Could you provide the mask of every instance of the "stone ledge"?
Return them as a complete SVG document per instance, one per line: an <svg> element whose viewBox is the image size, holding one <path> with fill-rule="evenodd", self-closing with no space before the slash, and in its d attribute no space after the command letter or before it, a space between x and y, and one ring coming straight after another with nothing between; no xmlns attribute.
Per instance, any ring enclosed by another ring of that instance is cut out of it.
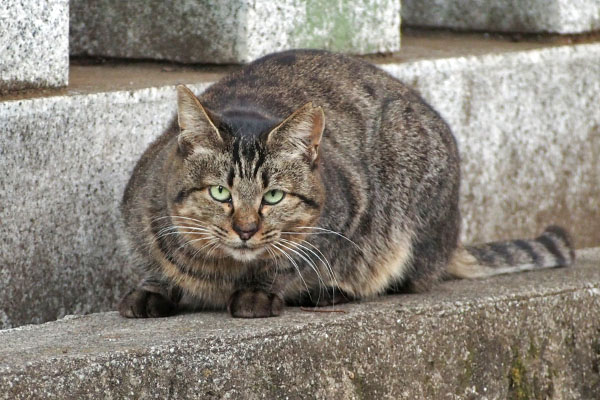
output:
<svg viewBox="0 0 600 400"><path fill-rule="evenodd" d="M220 71L162 65L157 70L145 64L125 67L73 67L72 84L66 89L46 92L42 95L0 97L0 169L6 172L0 182L0 266L0 328L52 320L68 314L109 310L135 278L125 259L117 250L118 202L131 169L146 145L164 129L175 113L175 82L185 82L198 93L220 75ZM406 39L404 52L392 58L373 58L384 68L421 91L426 99L445 117L457 135L463 158L462 212L464 216L464 240L468 242L537 235L547 223L565 224L572 231L580 248L600 245L600 223L596 199L600 198L600 160L593 151L600 147L600 117L596 106L600 93L600 43L571 46L553 46L530 43L511 43L461 38L457 39L419 39L416 46ZM99 75L107 79L98 83Z"/></svg>
<svg viewBox="0 0 600 400"><path fill-rule="evenodd" d="M580 33L600 30L600 3L595 0L512 0L508 1L480 0L475 4L469 1L457 0L402 0L402 21L408 26L447 28L466 30L514 32L528 33L533 32L544 32L566 34Z"/></svg>
<svg viewBox="0 0 600 400"><path fill-rule="evenodd" d="M600 394L600 376L597 369L600 356L600 248L579 251L575 267L496 277L488 280L446 282L427 294L390 296L367 302L337 306L334 313L309 312L291 307L279 318L256 320L231 319L223 313L196 313L155 320L125 320L113 312L68 318L50 323L0 331L0 399L95 398L100 394L106 398L341 398L454 399L477 398L597 398Z"/></svg>
<svg viewBox="0 0 600 400"><path fill-rule="evenodd" d="M400 0L364 0L349 2L333 2L318 0L287 0L274 2L241 0L227 1L202 1L194 0L173 4L160 1L135 1L103 0L94 2L92 7L88 1L71 1L70 49L71 55L84 55L167 60L191 63L236 63L247 62L271 52L295 48L319 48L357 54L397 51L400 47Z"/></svg>

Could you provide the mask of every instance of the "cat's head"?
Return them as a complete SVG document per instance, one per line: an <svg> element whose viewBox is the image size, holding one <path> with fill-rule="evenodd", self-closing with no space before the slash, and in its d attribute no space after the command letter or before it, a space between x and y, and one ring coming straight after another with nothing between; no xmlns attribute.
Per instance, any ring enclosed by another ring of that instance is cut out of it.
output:
<svg viewBox="0 0 600 400"><path fill-rule="evenodd" d="M178 149L167 192L172 221L187 243L201 254L230 257L240 261L262 259L284 252L294 245L286 241L298 241L305 236L320 214L324 200L324 191L319 172L319 147L324 127L324 115L322 109L309 102L281 121L273 121L272 126L259 132L241 135L231 131L224 122L224 116L206 109L188 88L178 85L178 120L181 131L178 137ZM255 115L247 115L248 119L259 118ZM262 125L247 123L249 127Z"/></svg>

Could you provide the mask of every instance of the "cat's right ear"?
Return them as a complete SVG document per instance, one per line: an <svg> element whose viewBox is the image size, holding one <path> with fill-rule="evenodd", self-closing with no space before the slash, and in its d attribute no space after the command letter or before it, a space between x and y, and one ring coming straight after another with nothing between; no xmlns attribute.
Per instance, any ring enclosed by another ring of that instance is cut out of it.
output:
<svg viewBox="0 0 600 400"><path fill-rule="evenodd" d="M181 132L178 138L179 148L182 154L186 156L195 152L220 147L223 143L223 139L215 124L215 118L200 102L190 89L183 85L177 85L178 103L178 122Z"/></svg>

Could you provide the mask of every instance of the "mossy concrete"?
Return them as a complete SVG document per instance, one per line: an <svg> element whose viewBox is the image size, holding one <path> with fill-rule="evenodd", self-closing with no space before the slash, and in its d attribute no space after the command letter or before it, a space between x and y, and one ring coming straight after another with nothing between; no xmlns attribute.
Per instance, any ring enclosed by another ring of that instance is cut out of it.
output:
<svg viewBox="0 0 600 400"><path fill-rule="evenodd" d="M71 5L70 51L72 55L84 55L167 60L190 63L238 63L247 62L271 52L294 48L318 48L357 54L398 51L400 47L400 0L343 0L339 1L313 0L258 1L248 0L220 1L193 0L173 3L155 0L150 1L140 0L127 1L111 0L88 1L74 0Z"/></svg>
<svg viewBox="0 0 600 400"><path fill-rule="evenodd" d="M288 308L282 317L250 320L232 319L224 313L204 312L159 319L127 320L113 312L68 318L45 324L0 331L0 399L79 399L103 397L109 399L166 398L247 398L444 399L531 399L600 398L600 384L598 343L600 335L600 248L577 252L578 260L574 267L498 277L486 280L446 282L427 294L391 296L367 302L337 306L334 312L324 313Z"/></svg>

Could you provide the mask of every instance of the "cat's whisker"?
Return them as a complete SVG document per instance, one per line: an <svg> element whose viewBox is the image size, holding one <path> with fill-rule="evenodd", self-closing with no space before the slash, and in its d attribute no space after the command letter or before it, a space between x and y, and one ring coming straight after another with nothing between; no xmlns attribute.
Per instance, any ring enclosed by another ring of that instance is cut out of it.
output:
<svg viewBox="0 0 600 400"><path fill-rule="evenodd" d="M344 235L339 232L324 228L318 227L306 227L300 226L295 228L300 229L313 229L321 231L324 233L327 233L334 234L348 241L354 245L357 249L364 253L362 249L353 241ZM317 234L319 233L314 233Z"/></svg>
<svg viewBox="0 0 600 400"><path fill-rule="evenodd" d="M156 231L156 236L160 236L163 233L171 231L174 231L178 229L178 226L169 225L161 229L157 232Z"/></svg>
<svg viewBox="0 0 600 400"><path fill-rule="evenodd" d="M319 284L319 296L317 299L317 303L319 302L322 292L326 290L326 285L319 271L318 267L302 249L297 246L297 243L289 241L287 241L290 245L294 246L295 249L290 248L282 243L278 243L284 247L296 254L303 259L316 274L318 278Z"/></svg>
<svg viewBox="0 0 600 400"><path fill-rule="evenodd" d="M151 219L152 223L166 219L172 220L178 218L190 220L195 223L195 225L202 227L201 221L202 223L202 221L191 218L181 216L173 215L165 215L167 216L156 217Z"/></svg>
<svg viewBox="0 0 600 400"><path fill-rule="evenodd" d="M273 289L272 288L276 280L279 273L279 268L278 259L275 254L273 250L272 249L271 250L270 245L265 247L266 250L269 254L275 263L275 273L269 289Z"/></svg>
<svg viewBox="0 0 600 400"><path fill-rule="evenodd" d="M176 227L183 229L195 230L196 231L211 232L211 230L206 228L201 228L193 226L185 225L181 225Z"/></svg>
<svg viewBox="0 0 600 400"><path fill-rule="evenodd" d="M299 276L305 287L309 297L312 300L308 286L301 273L299 267L292 257L285 252L286 251L277 246L278 245L274 243L270 245L272 246L284 255L284 256L288 258L288 259L296 270Z"/></svg>
<svg viewBox="0 0 600 400"><path fill-rule="evenodd" d="M217 231L222 233L226 235L228 234L227 230L226 230L222 228L217 225L213 225L213 228Z"/></svg>
<svg viewBox="0 0 600 400"><path fill-rule="evenodd" d="M194 258L205 248L209 246L214 246L217 242L217 240L216 239L212 239L209 243L198 249L192 256ZM203 263L201 269L202 270L203 270L207 260L207 253L205 252L202 256Z"/></svg>
<svg viewBox="0 0 600 400"><path fill-rule="evenodd" d="M199 227L200 226L203 226L203 221L199 220L194 218L177 215L171 215L166 217L173 219L182 219L192 221L197 223Z"/></svg>
<svg viewBox="0 0 600 400"><path fill-rule="evenodd" d="M176 215L170 215L166 216L158 217L152 219L152 223L164 219L169 219L173 220L176 224L178 219L180 223L182 222L186 222L190 228L201 229L209 229L207 226L203 225L203 221L193 218ZM170 226L166 227L169 228Z"/></svg>
<svg viewBox="0 0 600 400"><path fill-rule="evenodd" d="M331 265L322 252L314 245L306 240L301 241L306 244L311 246L314 250L311 249L301 244L290 241L286 239L280 239L283 241L290 242L294 243L315 256L324 265L326 270L331 278L334 286L338 286L338 283L334 273L333 274L333 269Z"/></svg>
<svg viewBox="0 0 600 400"><path fill-rule="evenodd" d="M182 224L181 222L171 226L175 226L183 228L196 230L201 231L212 231L210 228L193 224L186 221L185 220Z"/></svg>
<svg viewBox="0 0 600 400"><path fill-rule="evenodd" d="M195 258L198 253L207 247L216 243L217 243L217 240L213 238L212 237L208 243L199 248L194 252L193 257Z"/></svg>
<svg viewBox="0 0 600 400"><path fill-rule="evenodd" d="M361 247L359 247L356 243L342 235L336 232L297 232L287 231L283 231L279 233L281 234L294 235L318 235L335 234L347 240L355 246L360 252L364 254L364 252Z"/></svg>
<svg viewBox="0 0 600 400"><path fill-rule="evenodd" d="M271 231L267 233L263 233L262 241L263 240L265 242L277 235L277 232L275 232Z"/></svg>
<svg viewBox="0 0 600 400"><path fill-rule="evenodd" d="M210 230L205 227L199 225L185 224L187 225L180 224L177 224L173 225L169 225L159 230L155 235L159 236L163 233L168 231L172 231L178 229L186 229L202 231L210 232ZM156 220L163 218L170 218L168 217L163 217L155 219Z"/></svg>
<svg viewBox="0 0 600 400"><path fill-rule="evenodd" d="M323 253L318 247L311 243L307 240L302 240L302 243L305 243L314 249L319 255L314 254L321 260L321 261L325 263L328 269L330 270L332 278L335 282L337 285L337 282L334 274L333 273L333 268L331 264Z"/></svg>
<svg viewBox="0 0 600 400"><path fill-rule="evenodd" d="M187 241L185 243L178 247L176 251L178 251L184 247L193 243L205 240L209 240L212 238L210 237L202 237L204 238L195 239Z"/></svg>
<svg viewBox="0 0 600 400"><path fill-rule="evenodd" d="M297 254L308 263L317 275L320 282L325 286L326 286L318 267L310 257L310 255L306 253L302 248L306 249L305 247L294 242L284 239L280 240L292 246L297 250L293 250L288 247L285 247ZM280 245L285 246L282 242Z"/></svg>
<svg viewBox="0 0 600 400"><path fill-rule="evenodd" d="M171 235L186 234L194 235L199 236L204 236L211 235L211 233L209 232L205 232L187 231L178 231L174 232L168 232L164 233L161 235L157 235L156 238L157 239L163 238Z"/></svg>
<svg viewBox="0 0 600 400"><path fill-rule="evenodd" d="M302 240L303 243L305 243L310 246L319 253L326 264L328 272L332 279L333 284L332 287L332 299L335 299L335 294L336 288L339 288L340 286L335 275L333 268L331 264L321 250L313 244L306 240ZM317 256L320 260L322 258L317 255Z"/></svg>
<svg viewBox="0 0 600 400"><path fill-rule="evenodd" d="M220 246L218 241L215 241L215 243L207 252L206 257L209 258L213 251L220 247Z"/></svg>

